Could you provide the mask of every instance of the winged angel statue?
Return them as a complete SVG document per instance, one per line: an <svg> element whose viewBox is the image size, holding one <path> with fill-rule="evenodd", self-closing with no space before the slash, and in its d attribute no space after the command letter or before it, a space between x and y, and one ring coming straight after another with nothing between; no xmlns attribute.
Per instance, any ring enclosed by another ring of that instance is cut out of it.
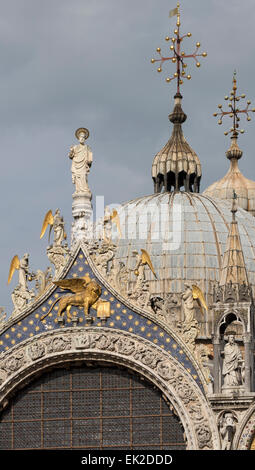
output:
<svg viewBox="0 0 255 470"><path fill-rule="evenodd" d="M12 258L9 270L8 283L9 285L16 270L18 271L18 284L12 293L12 299L14 306L14 312L17 312L21 310L26 306L27 302L31 300L35 295L33 291L28 289L27 282L32 280L34 278L34 274L29 272L29 254L25 253L21 259L16 255Z"/></svg>
<svg viewBox="0 0 255 470"><path fill-rule="evenodd" d="M64 227L64 222L63 217L60 216L60 210L56 209L54 217L51 210L48 211L45 216L42 227L40 236L40 240L43 237L49 225L50 227L48 241L50 244L50 237L52 229L53 229L54 234L53 245L56 246L61 246L63 240L66 240L67 236Z"/></svg>
<svg viewBox="0 0 255 470"><path fill-rule="evenodd" d="M65 263L66 258L69 254L69 250L66 241L67 237L65 230L63 217L60 214L60 210L56 209L54 216L51 210L47 212L44 218L41 231L40 240L44 235L49 226L49 230L48 241L49 245L47 248L47 255L51 263L53 263L55 267L55 277L57 277L61 271ZM50 238L52 230L54 234L53 239L53 244L50 245Z"/></svg>
<svg viewBox="0 0 255 470"><path fill-rule="evenodd" d="M141 254L140 254L136 251L133 253L137 255L137 260L134 272L137 277L137 284L145 280L145 266L148 265L148 266L154 275L157 280L157 276L155 271L150 257L148 252L146 250L142 249L141 250Z"/></svg>
<svg viewBox="0 0 255 470"><path fill-rule="evenodd" d="M26 291L28 290L27 286L27 282L29 275L29 254L28 253L24 254L24 256L20 260L16 254L12 259L10 266L8 280L8 285L11 281L15 270L18 270L19 276L19 285L21 289Z"/></svg>
<svg viewBox="0 0 255 470"><path fill-rule="evenodd" d="M148 306L149 304L150 293L149 288L149 283L145 277L145 269L147 265L157 280L157 276L150 257L149 253L145 250L141 248L141 254L136 250L132 252L136 257L136 264L134 269L134 273L136 277L136 281L134 287L128 293L129 298L143 308Z"/></svg>
<svg viewBox="0 0 255 470"><path fill-rule="evenodd" d="M184 318L183 322L179 325L180 331L184 338L187 345L193 350L195 349L195 340L198 335L200 331L199 324L195 317L195 308L194 301L196 300L199 306L202 313L203 313L203 308L208 311L208 308L203 294L201 290L198 286L186 284L184 293L182 294Z"/></svg>
<svg viewBox="0 0 255 470"><path fill-rule="evenodd" d="M103 240L106 244L110 244L112 242L113 228L114 227L118 228L117 229L118 235L120 239L122 237L122 233L120 224L120 220L118 212L115 208L111 212L108 206L106 206L105 209L103 221Z"/></svg>

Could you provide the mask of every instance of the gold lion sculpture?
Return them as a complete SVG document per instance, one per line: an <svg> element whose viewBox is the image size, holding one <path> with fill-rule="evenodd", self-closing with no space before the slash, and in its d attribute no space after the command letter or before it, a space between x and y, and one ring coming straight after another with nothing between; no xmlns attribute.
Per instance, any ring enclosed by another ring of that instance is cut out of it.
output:
<svg viewBox="0 0 255 470"><path fill-rule="evenodd" d="M78 278L76 279L65 279L52 282L63 290L69 290L73 292L73 294L67 294L57 299L51 306L49 310L46 314L41 317L41 321L45 319L53 309L57 302L59 302L57 317L59 318L63 316L66 310L67 317L71 319L72 317L70 313L71 306L83 307L84 311L85 317L90 318L89 313L90 307L94 305L97 301L101 295L102 290L99 284L94 280L89 280L85 278Z"/></svg>

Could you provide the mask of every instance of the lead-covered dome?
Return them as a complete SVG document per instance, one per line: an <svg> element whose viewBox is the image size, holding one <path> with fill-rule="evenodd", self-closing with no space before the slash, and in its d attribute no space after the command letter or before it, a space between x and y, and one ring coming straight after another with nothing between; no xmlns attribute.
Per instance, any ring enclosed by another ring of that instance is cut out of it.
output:
<svg viewBox="0 0 255 470"><path fill-rule="evenodd" d="M182 293L186 281L198 284L206 294L210 302L214 286L220 279L227 239L232 218L231 203L213 199L204 195L184 192L172 192L152 195L136 199L124 204L119 212L122 237L118 239L115 255L115 261L125 264L129 271L129 282L136 282L136 277L134 273L137 254L144 248L149 254L156 273L157 280L150 269L146 269L145 274L149 284L150 294ZM251 286L255 289L255 230L254 217L240 208L236 215L248 277Z"/></svg>

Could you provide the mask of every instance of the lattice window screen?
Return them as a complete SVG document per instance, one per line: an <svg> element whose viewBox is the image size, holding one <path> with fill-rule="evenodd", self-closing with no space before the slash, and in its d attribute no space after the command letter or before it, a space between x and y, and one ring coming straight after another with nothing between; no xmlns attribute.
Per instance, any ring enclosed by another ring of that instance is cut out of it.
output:
<svg viewBox="0 0 255 470"><path fill-rule="evenodd" d="M48 372L19 392L12 400L9 406L0 416L0 449L110 449L185 449L182 426L179 421L162 398L160 391L150 384L125 370L114 367L94 367L59 369Z"/></svg>

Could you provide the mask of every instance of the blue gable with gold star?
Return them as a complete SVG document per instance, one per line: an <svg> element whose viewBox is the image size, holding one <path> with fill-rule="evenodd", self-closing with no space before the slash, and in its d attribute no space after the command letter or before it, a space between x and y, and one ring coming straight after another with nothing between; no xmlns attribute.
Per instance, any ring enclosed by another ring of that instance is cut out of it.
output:
<svg viewBox="0 0 255 470"><path fill-rule="evenodd" d="M125 299L119 299L114 293L110 286L100 280L90 262L89 258L80 247L73 259L69 261L69 265L63 278L73 278L86 277L97 282L101 286L102 292L100 299L110 303L110 316L107 320L107 327L132 333L148 340L166 351L180 363L193 378L203 391L203 386L196 369L193 363L181 346L171 334L156 321L147 318L125 304ZM41 303L37 301L34 309L30 307L22 316L17 318L17 320L7 321L6 327L2 332L0 336L0 352L6 351L27 339L33 337L46 331L73 326L73 324L84 329L88 325L84 313L83 308L72 306L70 312L72 318L67 318L64 313L65 321L60 323L57 317L58 303L53 307L51 312L42 321L41 319L50 309L52 305L57 299L66 294L63 290L58 287L50 287L48 297L43 296ZM101 318L98 318L96 309L91 308L89 313L92 318L93 326L100 328L105 325Z"/></svg>

